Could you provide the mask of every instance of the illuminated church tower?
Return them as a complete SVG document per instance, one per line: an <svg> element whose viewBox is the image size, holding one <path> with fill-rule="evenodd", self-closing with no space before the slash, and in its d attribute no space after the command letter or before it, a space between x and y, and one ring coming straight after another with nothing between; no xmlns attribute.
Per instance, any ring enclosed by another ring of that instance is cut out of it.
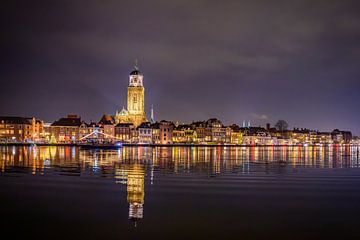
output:
<svg viewBox="0 0 360 240"><path fill-rule="evenodd" d="M147 121L146 118L146 114L144 108L144 101L145 103L144 95L143 76L139 70L136 63L134 69L130 74L129 79L129 83L127 95L127 110L123 108L120 112L117 112L115 118L117 123L133 123L137 127L143 122Z"/></svg>
<svg viewBox="0 0 360 240"><path fill-rule="evenodd" d="M143 76L138 69L138 68L135 64L135 68L130 74L129 84L128 88L127 105L127 109L130 117L130 121L136 126L140 125L141 123L146 121L146 115L144 109L144 95Z"/></svg>

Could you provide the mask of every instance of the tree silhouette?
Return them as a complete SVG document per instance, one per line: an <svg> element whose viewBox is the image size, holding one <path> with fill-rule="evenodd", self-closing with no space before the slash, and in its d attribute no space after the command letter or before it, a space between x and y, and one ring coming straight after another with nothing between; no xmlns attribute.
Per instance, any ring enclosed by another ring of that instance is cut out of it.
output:
<svg viewBox="0 0 360 240"><path fill-rule="evenodd" d="M284 120L278 120L276 124L275 125L276 129L283 132L284 130L285 132L288 128L288 123Z"/></svg>

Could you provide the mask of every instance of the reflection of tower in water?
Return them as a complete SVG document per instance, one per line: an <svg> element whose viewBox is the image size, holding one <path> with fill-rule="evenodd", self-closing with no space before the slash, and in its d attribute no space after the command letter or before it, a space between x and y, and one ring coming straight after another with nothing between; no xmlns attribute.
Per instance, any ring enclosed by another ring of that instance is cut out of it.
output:
<svg viewBox="0 0 360 240"><path fill-rule="evenodd" d="M145 175L144 170L141 165L136 164L129 170L127 180L127 200L129 204L129 219L135 221L135 225L136 225L136 221L143 218L143 214L144 194L144 177Z"/></svg>
<svg viewBox="0 0 360 240"><path fill-rule="evenodd" d="M138 163L133 164L121 164L116 167L116 171L115 175L116 183L126 184L127 188L127 201L129 204L129 214L128 216L130 220L134 221L135 227L138 220L143 218L143 214L144 194L145 196L144 189L144 183L145 173L144 166Z"/></svg>

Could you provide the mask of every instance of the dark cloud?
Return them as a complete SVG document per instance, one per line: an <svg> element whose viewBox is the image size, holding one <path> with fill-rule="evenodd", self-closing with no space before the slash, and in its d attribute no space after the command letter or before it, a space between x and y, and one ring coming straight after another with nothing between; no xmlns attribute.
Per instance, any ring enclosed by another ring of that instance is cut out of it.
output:
<svg viewBox="0 0 360 240"><path fill-rule="evenodd" d="M358 64L360 60L360 4L356 1L198 1L71 1L35 1L9 1L2 4L1 13L2 24L0 56L0 114L36 115L49 121L69 112L81 114L85 119L95 118L106 112L112 113L126 104L126 89L129 73L135 58L139 59L140 66L145 75L146 99L147 110L153 103L157 118L185 121L219 117L226 123L241 123L246 118L257 124L263 124L268 121L273 123L280 118L288 120L290 125L328 130L338 127L350 129L356 133L360 133L359 123L360 114L357 108L360 86Z"/></svg>

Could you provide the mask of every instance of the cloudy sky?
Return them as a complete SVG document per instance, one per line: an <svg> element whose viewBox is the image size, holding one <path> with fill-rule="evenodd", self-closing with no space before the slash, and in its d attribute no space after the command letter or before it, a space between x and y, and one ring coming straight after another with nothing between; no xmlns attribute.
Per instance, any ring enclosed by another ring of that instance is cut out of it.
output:
<svg viewBox="0 0 360 240"><path fill-rule="evenodd" d="M312 129L331 130L335 128L348 129L360 135L360 2L343 0L305 1L259 1L255 0L217 1L206 0L158 1L125 0L117 1L81 1L77 0L59 1L12 1L1 2L0 77L0 115L34 115L49 122L69 113L79 114L86 120L97 120L105 113L112 113L126 105L126 90L129 72L133 69L134 59L138 59L140 69L144 75L147 113L154 104L156 119L178 120L184 122L218 117L225 123L240 123L244 120L250 120L255 125L275 122L279 119L286 119L291 127L307 127Z"/></svg>

